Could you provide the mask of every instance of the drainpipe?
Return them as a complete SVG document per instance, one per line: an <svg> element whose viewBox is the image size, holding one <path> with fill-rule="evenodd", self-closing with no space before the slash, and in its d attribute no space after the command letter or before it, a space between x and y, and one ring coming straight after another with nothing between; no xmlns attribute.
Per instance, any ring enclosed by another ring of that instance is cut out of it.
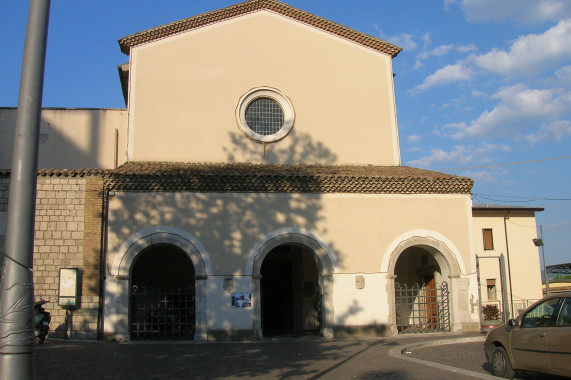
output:
<svg viewBox="0 0 571 380"><path fill-rule="evenodd" d="M105 183L103 183L102 195L103 199L102 206L101 240L100 263L99 294L98 322L97 331L97 339L100 340L104 339L104 315L103 310L105 302L104 296L105 292L104 291L106 275L107 249L108 212L109 198L109 192L106 188Z"/></svg>
<svg viewBox="0 0 571 380"><path fill-rule="evenodd" d="M511 315L514 316L513 296L512 289L512 284L511 267L510 263L509 246L508 242L507 223L507 219L509 219L509 216L510 212L508 211L506 215L504 217L504 230L505 234L506 254L508 267L509 285L510 293L510 297Z"/></svg>

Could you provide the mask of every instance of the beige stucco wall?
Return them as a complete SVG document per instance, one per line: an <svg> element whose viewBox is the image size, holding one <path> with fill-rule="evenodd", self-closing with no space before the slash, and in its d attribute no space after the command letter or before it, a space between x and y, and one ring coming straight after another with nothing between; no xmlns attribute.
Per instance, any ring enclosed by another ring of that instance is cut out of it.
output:
<svg viewBox="0 0 571 380"><path fill-rule="evenodd" d="M126 161L126 145L127 111L120 109L69 109L47 108L42 110L41 117L39 148L39 168L62 169L85 168L99 168L104 169L113 168L116 153L119 165ZM13 108L0 108L0 168L9 169L11 165L17 109ZM116 146L115 130L118 137Z"/></svg>
<svg viewBox="0 0 571 380"><path fill-rule="evenodd" d="M511 274L512 293L514 304L514 315L518 314L521 309L528 304L527 300L536 300L542 298L539 252L532 239L537 237L537 231L534 213L517 211L473 211L473 227L476 255L498 257L503 253L505 258L508 299L510 295L509 283ZM496 279L498 300L501 300L501 281L498 260L483 257L480 261L480 271L482 304L491 303L487 296L486 279ZM492 228L494 250L484 250L483 243L483 229ZM506 247L506 229L509 243ZM506 220L504 225L504 216L509 216ZM508 249L509 251L509 268L508 265Z"/></svg>
<svg viewBox="0 0 571 380"><path fill-rule="evenodd" d="M400 161L396 123L391 57L266 11L262 11L222 22L134 48L131 53L130 88L129 159L138 161L237 162L366 164L398 165ZM292 101L296 116L293 131L282 141L264 146L247 139L237 126L235 113L240 97L252 89L261 86L276 88ZM314 154L317 149L326 150L327 161ZM300 145L308 148L300 151Z"/></svg>
<svg viewBox="0 0 571 380"><path fill-rule="evenodd" d="M374 273L380 271L383 255L396 238L412 230L431 230L447 237L464 256L460 258L468 272L472 270L469 242L468 218L466 214L466 196L385 196L379 195L249 194L135 193L117 193L110 198L109 211L108 265L114 261L114 254L129 236L143 229L154 226L173 226L189 232L204 244L210 255L213 271L217 275L240 275L245 273L245 261L250 250L265 234L283 227L300 227L311 231L329 243L335 252L339 273L368 272ZM444 218L441 209L450 209Z"/></svg>
<svg viewBox="0 0 571 380"><path fill-rule="evenodd" d="M172 228L190 235L203 247L204 255L211 269L208 275L207 297L209 330L229 327L251 329L254 309L236 311L230 308L227 295L222 290L223 276L230 275L237 279L235 292L252 292L251 279L254 247L273 231L288 228L305 231L330 249L330 258L334 266L332 299L336 325L359 325L393 323L389 305L394 302L391 288L392 278L389 272L389 257L403 241L420 236L419 241L426 237L442 243L450 250L454 265L460 269L459 277L469 284L475 281L469 221L470 201L467 195L420 195L416 196L340 194L255 194L130 193L115 192L110 198L107 267L107 277L111 279L119 275L115 270L135 241L134 236L150 228L157 227ZM456 327L472 319L468 306L468 292L477 297L473 289L463 288L453 290L454 296L452 308ZM356 289L355 275L363 275L367 284L364 289Z"/></svg>

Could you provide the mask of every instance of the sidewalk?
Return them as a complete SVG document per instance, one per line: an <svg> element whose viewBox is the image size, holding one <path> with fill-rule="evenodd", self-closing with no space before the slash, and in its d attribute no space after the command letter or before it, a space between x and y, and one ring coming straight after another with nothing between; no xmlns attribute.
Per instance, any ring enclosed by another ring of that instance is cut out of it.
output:
<svg viewBox="0 0 571 380"><path fill-rule="evenodd" d="M257 342L227 342L215 343L181 342L141 342L133 343L48 341L43 345L37 345L35 356L37 378L96 379L236 379L244 378L267 379L291 378L296 379L444 379L494 379L488 375L445 365L425 362L402 353L416 347L463 341L484 341L481 334L435 334L431 335L415 335L373 339L344 339L326 340L319 338L299 338L268 340Z"/></svg>

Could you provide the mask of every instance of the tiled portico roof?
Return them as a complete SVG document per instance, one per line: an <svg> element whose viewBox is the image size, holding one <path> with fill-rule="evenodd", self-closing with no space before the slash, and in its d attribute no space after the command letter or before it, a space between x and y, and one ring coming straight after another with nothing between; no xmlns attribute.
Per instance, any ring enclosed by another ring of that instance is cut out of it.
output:
<svg viewBox="0 0 571 380"><path fill-rule="evenodd" d="M38 169L38 177L80 177L99 176L103 176L108 171L103 169ZM10 169L0 169L0 177L10 177L11 171Z"/></svg>
<svg viewBox="0 0 571 380"><path fill-rule="evenodd" d="M394 58L400 52L401 48L375 37L356 31L352 29L309 13L275 0L251 0L164 25L124 37L118 40L122 53L130 54L130 48L194 29L261 10L267 10L281 15L364 46L388 54Z"/></svg>
<svg viewBox="0 0 571 380"><path fill-rule="evenodd" d="M125 191L181 191L204 192L259 192L282 193L359 193L384 194L469 194L473 185L473 179L431 171L401 166L345 166L323 165L285 165L190 163L152 162L129 162L114 170L107 171L104 176L105 186L108 190Z"/></svg>
<svg viewBox="0 0 571 380"><path fill-rule="evenodd" d="M237 163L232 164L212 163L140 162L129 162L114 170L90 169L39 169L38 177L81 177L102 176L107 190L122 191L182 191L205 192L274 192L297 193L359 193L382 194L469 194L473 185L473 179L438 172L402 166L301 165L272 165ZM10 177L10 170L1 169L0 177Z"/></svg>

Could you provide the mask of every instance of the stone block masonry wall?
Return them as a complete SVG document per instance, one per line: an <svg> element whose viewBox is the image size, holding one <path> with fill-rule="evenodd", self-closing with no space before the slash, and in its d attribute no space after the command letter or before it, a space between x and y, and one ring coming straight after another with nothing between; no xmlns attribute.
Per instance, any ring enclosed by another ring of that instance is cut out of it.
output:
<svg viewBox="0 0 571 380"><path fill-rule="evenodd" d="M67 327L69 338L88 339L95 339L98 335L100 293L99 288L99 274L101 238L102 182L98 177L77 178L73 177L38 177L35 230L34 263L34 276L35 298L47 300L46 308L52 315L50 330L50 336L64 338ZM66 328L65 317L66 312L58 304L59 268L79 268L80 301L78 310L74 311Z"/></svg>

